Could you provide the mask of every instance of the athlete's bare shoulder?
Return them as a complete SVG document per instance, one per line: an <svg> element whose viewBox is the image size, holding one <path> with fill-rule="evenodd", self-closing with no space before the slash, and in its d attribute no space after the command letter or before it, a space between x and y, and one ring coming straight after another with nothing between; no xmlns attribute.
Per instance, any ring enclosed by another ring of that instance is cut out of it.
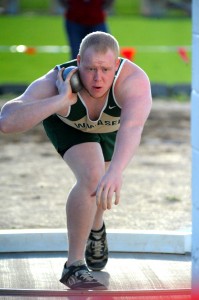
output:
<svg viewBox="0 0 199 300"><path fill-rule="evenodd" d="M114 92L116 97L118 101L121 105L122 106L124 102L128 99L131 99L132 102L134 98L135 99L142 97L140 96L147 98L145 97L150 98L151 96L150 82L148 77L146 73L139 66L132 62L128 60L125 60L120 73L116 82Z"/></svg>
<svg viewBox="0 0 199 300"><path fill-rule="evenodd" d="M138 79L139 80L149 80L147 75L144 71L143 69L142 69L136 64L128 60L125 60L123 64L122 68L117 80L118 84L119 85L123 84L125 81L129 79L133 81L134 80Z"/></svg>

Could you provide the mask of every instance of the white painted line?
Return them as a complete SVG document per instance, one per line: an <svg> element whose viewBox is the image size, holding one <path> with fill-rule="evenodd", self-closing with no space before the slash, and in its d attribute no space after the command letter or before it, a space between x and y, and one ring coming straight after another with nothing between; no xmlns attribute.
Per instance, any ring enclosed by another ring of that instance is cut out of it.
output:
<svg viewBox="0 0 199 300"><path fill-rule="evenodd" d="M47 45L43 46L35 45L0 45L0 52L22 53L27 53L32 54L37 52L38 53L66 53L70 52L70 46L66 45ZM192 52L192 47L189 45L175 45L171 46L167 45L150 45L146 46L138 45L131 46L127 45L129 46L121 46L121 50L123 48L132 48L136 50L138 52L142 52L146 53L151 52L160 52L164 53L169 52L177 52L180 50L178 49L183 49L188 52Z"/></svg>
<svg viewBox="0 0 199 300"><path fill-rule="evenodd" d="M109 248L109 252L127 252L160 253L183 254L191 251L191 233L170 231L135 231L113 230L108 230L107 233ZM0 252L32 252L45 251L49 252L54 251L68 251L67 233L65 229L44 229L30 230L0 230Z"/></svg>

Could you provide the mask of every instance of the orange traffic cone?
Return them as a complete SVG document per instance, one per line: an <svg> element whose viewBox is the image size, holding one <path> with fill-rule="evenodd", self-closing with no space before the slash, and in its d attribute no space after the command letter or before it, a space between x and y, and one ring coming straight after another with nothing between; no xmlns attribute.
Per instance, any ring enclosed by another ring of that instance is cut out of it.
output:
<svg viewBox="0 0 199 300"><path fill-rule="evenodd" d="M186 49L182 47L181 46L178 50L178 53L182 59L185 63L189 63L189 59L188 54Z"/></svg>
<svg viewBox="0 0 199 300"><path fill-rule="evenodd" d="M135 56L136 52L136 49L132 47L124 47L126 48L121 48L121 55L125 58L130 59L128 60L134 61Z"/></svg>

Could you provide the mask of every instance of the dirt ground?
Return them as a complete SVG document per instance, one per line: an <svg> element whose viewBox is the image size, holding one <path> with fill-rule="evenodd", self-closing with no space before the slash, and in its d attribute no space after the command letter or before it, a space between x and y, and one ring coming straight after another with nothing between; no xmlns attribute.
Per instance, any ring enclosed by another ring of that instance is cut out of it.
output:
<svg viewBox="0 0 199 300"><path fill-rule="evenodd" d="M124 174L124 180L120 204L105 213L105 221L108 229L152 230L189 230L191 226L191 158L190 135L190 103L181 104L173 101L154 100L152 111L146 124L139 150ZM41 124L27 133L12 135L4 135L0 133L0 169L1 173L0 180L0 229L43 228L65 228L65 203L69 192L75 181L72 173L55 151L53 147L47 139ZM1 101L1 105L5 102Z"/></svg>

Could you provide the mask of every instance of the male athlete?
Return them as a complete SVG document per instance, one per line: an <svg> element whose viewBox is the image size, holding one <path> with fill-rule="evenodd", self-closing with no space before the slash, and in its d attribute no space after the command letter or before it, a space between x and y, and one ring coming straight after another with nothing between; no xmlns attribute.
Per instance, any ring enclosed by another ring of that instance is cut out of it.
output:
<svg viewBox="0 0 199 300"><path fill-rule="evenodd" d="M120 200L120 192L122 184L122 174L135 154L140 142L143 129L151 108L151 93L149 79L142 69L130 61L119 57L119 46L117 41L112 35L102 32L93 32L85 37L81 43L77 59L56 67L45 75L32 83L22 95L6 103L2 109L0 119L0 130L5 133L23 132L27 131L42 121L47 134L56 149L73 172L76 178L76 182L68 197L66 210L69 248L67 261L64 266L63 272L60 281L71 289L105 289L106 287L95 279L89 270L100 270L104 268L108 259L108 250L105 225L103 221L103 214L106 209L110 210L113 202L116 206ZM77 66L83 87L79 93L72 93L70 79L77 69L70 72L64 82L62 75L63 69L72 65Z"/></svg>

